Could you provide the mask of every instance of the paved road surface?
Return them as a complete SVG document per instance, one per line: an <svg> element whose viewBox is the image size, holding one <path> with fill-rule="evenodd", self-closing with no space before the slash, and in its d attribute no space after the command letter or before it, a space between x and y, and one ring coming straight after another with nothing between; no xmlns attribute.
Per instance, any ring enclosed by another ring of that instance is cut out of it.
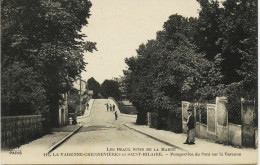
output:
<svg viewBox="0 0 260 165"><path fill-rule="evenodd" d="M132 150L130 151L117 152L122 154L125 153L134 153L139 154L136 151L132 152L135 147L137 151L139 147L140 148L161 148L173 148L152 139L148 137L126 127L123 124L127 122L135 122L135 119L131 117L127 117L119 116L118 120L115 120L114 112L107 112L105 105L108 101L105 99L98 99L94 101L91 114L88 118L81 119L83 126L78 133L73 136L53 152L53 154L58 153L98 153L103 152L107 153L108 148L114 148L116 151L110 151L111 153L116 152L121 149L124 150ZM78 163L125 163L121 161L126 160L135 164L136 156L130 156L125 157L121 156L112 156L110 157L102 156L97 161L97 157L88 157L90 156L80 158ZM146 156L144 159L149 160L150 158ZM158 156L158 159L163 159L163 157Z"/></svg>

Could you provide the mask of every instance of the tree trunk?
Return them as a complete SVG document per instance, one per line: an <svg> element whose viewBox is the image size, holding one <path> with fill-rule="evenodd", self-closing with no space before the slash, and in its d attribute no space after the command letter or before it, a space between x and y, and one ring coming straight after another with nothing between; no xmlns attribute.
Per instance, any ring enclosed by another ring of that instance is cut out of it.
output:
<svg viewBox="0 0 260 165"><path fill-rule="evenodd" d="M145 111L142 107L142 109L138 107L138 112L137 117L136 124L141 125L146 125L147 124L146 117L147 119L147 114L146 109Z"/></svg>

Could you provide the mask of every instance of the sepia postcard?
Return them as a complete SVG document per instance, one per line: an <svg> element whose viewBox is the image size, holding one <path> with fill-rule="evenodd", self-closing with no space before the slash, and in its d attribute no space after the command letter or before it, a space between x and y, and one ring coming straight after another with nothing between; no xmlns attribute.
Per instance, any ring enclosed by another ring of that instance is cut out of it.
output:
<svg viewBox="0 0 260 165"><path fill-rule="evenodd" d="M258 164L258 0L245 1L241 0L1 0L1 164Z"/></svg>

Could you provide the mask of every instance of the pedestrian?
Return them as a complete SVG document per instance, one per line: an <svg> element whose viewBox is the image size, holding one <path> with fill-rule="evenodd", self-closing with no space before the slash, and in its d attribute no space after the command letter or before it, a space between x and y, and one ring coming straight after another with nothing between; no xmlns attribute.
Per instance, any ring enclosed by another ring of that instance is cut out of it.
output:
<svg viewBox="0 0 260 165"><path fill-rule="evenodd" d="M88 102L86 106L87 108L88 111L89 106Z"/></svg>
<svg viewBox="0 0 260 165"><path fill-rule="evenodd" d="M115 105L113 103L113 111L115 111Z"/></svg>
<svg viewBox="0 0 260 165"><path fill-rule="evenodd" d="M118 117L117 112L116 110L115 112L115 119L116 121Z"/></svg>
<svg viewBox="0 0 260 165"><path fill-rule="evenodd" d="M187 119L187 127L188 129L187 134L187 138L185 143L183 144L187 144L191 145L195 144L195 128L194 121L194 117L192 113L192 107L190 106L187 111L188 111L188 115L189 115Z"/></svg>
<svg viewBox="0 0 260 165"><path fill-rule="evenodd" d="M112 111L112 105L110 103L110 111Z"/></svg>
<svg viewBox="0 0 260 165"><path fill-rule="evenodd" d="M109 111L109 107L108 103L105 104L106 106L107 111Z"/></svg>

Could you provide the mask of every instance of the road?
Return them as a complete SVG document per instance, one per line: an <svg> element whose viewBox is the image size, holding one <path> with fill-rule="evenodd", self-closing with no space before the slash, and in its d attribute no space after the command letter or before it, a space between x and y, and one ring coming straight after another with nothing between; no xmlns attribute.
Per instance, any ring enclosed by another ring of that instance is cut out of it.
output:
<svg viewBox="0 0 260 165"><path fill-rule="evenodd" d="M127 160L129 164L130 162L135 164L136 158L134 156L140 152L144 152L148 148L152 148L152 150L159 148L173 148L166 145L162 143L152 139L146 136L124 126L123 124L127 122L135 122L135 118L123 116L119 116L118 120L115 120L114 112L107 112L105 105L108 101L105 99L96 99L93 104L91 113L90 117L84 118L79 121L84 125L79 132L74 135L54 151L53 150L53 154L58 153L99 153L101 152L106 153L110 152L123 154L124 153L136 153L131 156L127 157L117 156L106 157L102 156L97 158L96 156L90 157L81 158L78 163L86 163L86 158L88 163L125 163L121 161ZM158 159L163 159L162 157L158 156ZM149 157L144 157L144 159L149 159ZM143 158L141 156L140 160Z"/></svg>

